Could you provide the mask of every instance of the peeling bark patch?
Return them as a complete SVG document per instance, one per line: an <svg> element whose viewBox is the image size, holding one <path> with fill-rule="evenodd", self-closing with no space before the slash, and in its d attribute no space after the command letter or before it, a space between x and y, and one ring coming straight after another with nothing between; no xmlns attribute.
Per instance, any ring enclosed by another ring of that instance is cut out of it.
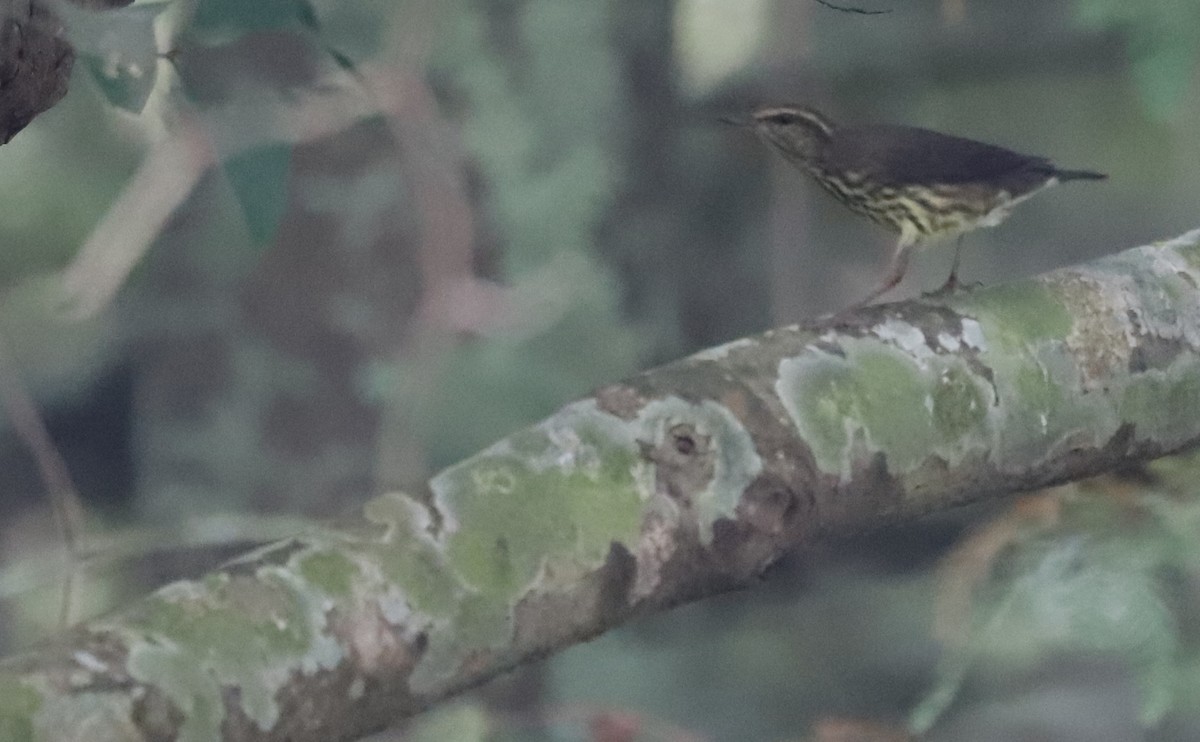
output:
<svg viewBox="0 0 1200 742"><path fill-rule="evenodd" d="M1062 343L1040 345L1006 356L998 354L988 359L996 370L997 388L1001 401L994 413L1004 434L1000 436L993 452L993 460L1001 470L1010 470L1053 457L1066 450L1078 447L1099 447L1113 435L1119 424L1112 398L1103 394L1090 394L1082 388L1082 375L1074 357Z"/></svg>
<svg viewBox="0 0 1200 742"><path fill-rule="evenodd" d="M691 360L702 361L722 361L731 353L740 349L754 350L758 344L753 338L740 338L721 345L700 351L689 357Z"/></svg>
<svg viewBox="0 0 1200 742"><path fill-rule="evenodd" d="M980 382L967 368L948 362L941 368L931 394L933 428L941 444L947 445L969 437L984 424L988 410L988 387Z"/></svg>
<svg viewBox="0 0 1200 742"><path fill-rule="evenodd" d="M637 557L637 572L630 597L631 603L636 603L658 591L663 575L664 568L675 555L679 547L675 524L675 514L656 511L650 513L646 519L638 542Z"/></svg>
<svg viewBox="0 0 1200 742"><path fill-rule="evenodd" d="M34 726L26 728L27 735L15 734L12 729L4 724L4 716L0 711L0 739L8 740L146 740L145 729L136 727L130 722L134 712L132 699L127 696L106 697L102 694L81 694L62 697L40 708L34 717Z"/></svg>
<svg viewBox="0 0 1200 742"><path fill-rule="evenodd" d="M389 578L400 587L390 600L411 623L420 623L429 636L429 647L409 678L415 694L453 683L472 658L507 649L523 629L516 624L519 607L537 596L557 596L584 576L608 569L614 554L634 554L627 599L632 604L660 583L663 565L677 553L677 532L694 533L702 543L712 542L712 522L734 516L741 494L763 469L752 440L735 413L713 401L695 403L675 397L638 399L614 392L607 397L622 404L622 416L605 410L596 399L569 405L541 424L517 433L436 476L430 483L432 514L400 495L377 499L368 508L369 519L387 525L385 540L393 550L384 556ZM432 518L443 525L434 533L422 526Z"/></svg>
<svg viewBox="0 0 1200 742"><path fill-rule="evenodd" d="M886 341L865 337L843 342L844 358L814 351L781 362L776 387L779 399L812 449L817 466L823 473L837 476L840 482L848 482L862 461L882 452L894 474L902 474L916 470L931 452L951 462L989 445L988 411L991 389L960 357L935 355L925 349L918 358Z"/></svg>
<svg viewBox="0 0 1200 742"><path fill-rule="evenodd" d="M625 384L613 384L598 389L594 394L598 409L613 415L625 421L635 420L645 401L635 389Z"/></svg>
<svg viewBox="0 0 1200 742"><path fill-rule="evenodd" d="M1141 248L1097 261L1085 271L1066 269L1027 285L1026 294L1037 304L1039 293L1050 292L1054 298L1040 300L1045 327L1057 328L1057 321L1050 316L1059 304L1070 309L1071 324L1066 332L1045 333L1032 320L1029 312L1013 306L981 303L976 316L992 346L980 359L995 371L998 404L992 414L1002 435L991 457L1002 471L1075 451L1097 450L1107 445L1123 425L1131 425L1143 441L1169 450L1188 442L1187 426L1179 421L1200 414L1200 364L1194 359L1200 339L1200 304L1187 298L1189 289L1179 273L1196 274L1187 257L1172 250ZM1191 253L1198 251L1190 243L1180 250Z"/></svg>
<svg viewBox="0 0 1200 742"><path fill-rule="evenodd" d="M925 335L919 328L911 323L889 318L874 328L873 335L880 340L896 347L910 355L917 357L926 356L933 353Z"/></svg>
<svg viewBox="0 0 1200 742"><path fill-rule="evenodd" d="M1200 346L1200 302L1196 301L1192 286L1200 282L1200 266L1195 265L1195 255L1200 249L1192 245L1178 249L1137 248L1099 261L1089 268L1089 274L1101 276L1113 284L1106 292L1117 292L1126 301L1128 322L1127 333L1138 338L1151 337L1181 340L1191 347Z"/></svg>
<svg viewBox="0 0 1200 742"><path fill-rule="evenodd" d="M0 729L11 735L12 739L25 740L36 739L33 726L28 720L34 719L43 703L42 694L28 685L13 678L1 677L0 682Z"/></svg>
<svg viewBox="0 0 1200 742"><path fill-rule="evenodd" d="M992 464L1004 472L1078 448L1089 449L1102 446L1118 428L1114 399L1103 392L1108 380L1121 364L1112 350L1112 333L1123 334L1120 324L1109 317L1097 318L1098 310L1080 312L1080 318L1073 318L1073 299L1090 287L1069 271L1062 271L1041 282L1026 282L983 292L983 299L962 310L972 312L987 341L987 350L979 353L979 362L991 370L996 397L988 417L998 434L990 447ZM1066 338L1075 337L1074 347Z"/></svg>
<svg viewBox="0 0 1200 742"><path fill-rule="evenodd" d="M387 676L392 674L403 675L417 663L424 652L420 639L420 632L410 638L403 636L398 624L384 616L379 611L363 610L348 611L344 619L335 619L336 634L349 638L350 650L354 656L353 667L368 676Z"/></svg>
<svg viewBox="0 0 1200 742"><path fill-rule="evenodd" d="M1113 304L1123 306L1126 293L1121 291L1104 291L1101 283L1093 278L1068 273L1056 283L1062 296L1072 305L1074 318L1071 331L1065 338L1066 346L1075 358L1080 370L1082 388L1086 390L1100 390L1113 375L1120 373L1128 365L1132 340L1126 331L1127 325L1122 320L1123 312L1113 312Z"/></svg>
<svg viewBox="0 0 1200 742"><path fill-rule="evenodd" d="M967 347L976 351L983 351L987 349L987 343L981 327L979 323L973 319L967 318L961 319L961 338L963 342Z"/></svg>
<svg viewBox="0 0 1200 742"><path fill-rule="evenodd" d="M428 528L432 518L423 505L400 493L388 493L367 503L363 512L368 520L385 526L385 531L373 553L373 561L382 567L380 581L389 587L382 588L375 597L385 618L394 623L405 621L412 612L424 617L426 623L449 624L464 587L446 579L444 560L439 543Z"/></svg>
<svg viewBox="0 0 1200 742"><path fill-rule="evenodd" d="M445 524L441 538L444 554L468 588L502 599L514 598L537 582L547 559L561 568L571 562L591 566L603 563L613 540L632 544L641 520L642 498L635 479L642 463L634 445L632 432L619 419L593 409L576 406L573 411L544 423L443 472L430 483ZM530 519L527 513L538 513L539 519Z"/></svg>
<svg viewBox="0 0 1200 742"><path fill-rule="evenodd" d="M1040 283L1026 281L989 287L972 293L962 308L977 321L990 350L1003 352L1001 348L1022 348L1041 342L1056 342L1072 330L1072 318L1062 300L1051 287Z"/></svg>
<svg viewBox="0 0 1200 742"><path fill-rule="evenodd" d="M1145 442L1168 450L1186 443L1187 425L1178 421L1200 415L1200 362L1192 362L1200 343L1200 305L1189 292L1200 283L1199 230L1188 243L1166 249L1144 248L1099 261L1085 270L1065 269L1038 280L1003 285L961 295L924 314L872 314L874 324L855 327L857 334L827 335L779 364L775 391L812 452L818 470L842 483L858 482L872 457L881 453L890 477L911 494L929 471L954 470L960 462L981 457L1003 473L1075 452L1095 454L1111 441L1123 423L1131 423ZM957 325L946 312L957 312Z"/></svg>
<svg viewBox="0 0 1200 742"><path fill-rule="evenodd" d="M1119 415L1123 422L1135 426L1143 439L1148 434L1143 431L1154 431L1152 440L1168 451L1191 440L1195 420L1200 417L1200 367L1193 353L1179 358L1164 369L1150 369L1139 374L1130 380L1121 397Z"/></svg>
<svg viewBox="0 0 1200 742"><path fill-rule="evenodd" d="M125 637L129 650L126 668L133 679L158 688L183 714L178 738L183 742L216 739L225 719L226 697L235 699L237 710L263 731L270 730L281 718L276 695L299 673L310 674L335 667L345 658L339 646L325 633L325 601L301 587L295 574L277 566L263 566L253 578L217 574L206 584L178 583L174 589L163 589L144 604L139 614L107 629Z"/></svg>
<svg viewBox="0 0 1200 742"><path fill-rule="evenodd" d="M300 556L298 565L300 572L308 582L318 587L329 596L340 598L349 595L357 576L357 566L342 554L332 550L315 550Z"/></svg>
<svg viewBox="0 0 1200 742"><path fill-rule="evenodd" d="M635 545L643 517L643 505L654 489L648 480L651 466L639 454L637 438L643 427L639 418L630 422L600 409L594 400L570 405L543 423L514 435L436 476L430 483L432 504L444 527L399 564L399 579L407 590L419 574L418 586L452 588L437 597L437 620L428 626L429 650L415 670L409 684L417 692L444 685L458 675L469 659L510 645L515 627L515 611L527 595L554 594L584 574L603 568L614 544Z"/></svg>

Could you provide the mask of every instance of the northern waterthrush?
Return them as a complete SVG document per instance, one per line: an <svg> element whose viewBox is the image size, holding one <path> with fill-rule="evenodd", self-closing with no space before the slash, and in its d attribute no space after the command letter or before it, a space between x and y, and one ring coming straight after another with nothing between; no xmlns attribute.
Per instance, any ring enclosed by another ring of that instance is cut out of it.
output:
<svg viewBox="0 0 1200 742"><path fill-rule="evenodd" d="M1000 225L1015 205L1047 187L1063 181L1104 179L1105 174L1089 171L1059 169L1047 158L1021 154L1001 147L920 128L891 125L837 125L810 107L782 106L759 109L744 121L726 117L725 122L750 126L790 162L808 174L845 206L900 235L886 275L876 288L850 308L866 305L902 281L914 246L957 236L953 268L941 291L956 288L962 234L975 229Z"/></svg>

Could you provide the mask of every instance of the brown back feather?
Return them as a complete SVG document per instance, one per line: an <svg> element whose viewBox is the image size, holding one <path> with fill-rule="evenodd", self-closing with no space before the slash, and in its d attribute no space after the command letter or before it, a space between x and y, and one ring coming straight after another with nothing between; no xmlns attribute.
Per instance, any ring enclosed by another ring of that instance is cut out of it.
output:
<svg viewBox="0 0 1200 742"><path fill-rule="evenodd" d="M841 170L859 171L883 185L983 183L1006 190L1015 196L1037 189L1058 172L1048 159L1019 153L994 145L914 127L883 125L839 127L826 151L825 164Z"/></svg>

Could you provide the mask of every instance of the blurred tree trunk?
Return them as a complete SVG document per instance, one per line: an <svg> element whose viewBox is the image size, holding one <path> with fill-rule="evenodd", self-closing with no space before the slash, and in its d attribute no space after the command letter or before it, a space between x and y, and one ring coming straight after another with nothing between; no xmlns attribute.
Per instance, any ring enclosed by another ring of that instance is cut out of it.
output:
<svg viewBox="0 0 1200 742"><path fill-rule="evenodd" d="M681 294L690 284L691 271L671 269L683 262L681 252L687 246L680 225L687 210L680 197L685 191L678 179L682 111L672 50L674 1L670 0L616 0L612 16L614 20L613 38L621 41L614 47L627 85L628 108L617 147L625 182L606 218L598 247L618 271L624 291L624 309L634 320L648 324L655 352L671 351L679 343L680 323L684 321Z"/></svg>
<svg viewBox="0 0 1200 742"><path fill-rule="evenodd" d="M256 552L200 581L171 585L111 617L91 621L54 646L0 663L0 729L19 739L72 739L84 728L94 742L138 738L257 740L350 740L521 663L596 635L634 616L751 583L784 553L822 538L873 529L952 505L1075 479L1181 450L1200 439L1200 229L1179 238L1017 283L931 300L870 307L836 322L783 328L720 346L604 388L434 476L420 493L384 495L368 503L358 524L308 533Z"/></svg>
<svg viewBox="0 0 1200 742"><path fill-rule="evenodd" d="M202 181L150 251L123 317L136 347L134 409L139 515L167 523L195 513L235 511L337 513L372 490L380 402L365 369L388 362L412 325L424 288L417 249L422 223L413 193L419 192L391 129L381 115L319 140L289 146L284 173L262 173L254 190L280 189L286 199L275 233L255 236L242 219L244 203L234 201L226 156ZM211 125L206 133L219 153L237 133L238 118L222 111L263 104L315 85L323 71L325 52L295 35L251 33L219 46L188 45L177 60L182 82ZM360 99L371 92L356 86Z"/></svg>

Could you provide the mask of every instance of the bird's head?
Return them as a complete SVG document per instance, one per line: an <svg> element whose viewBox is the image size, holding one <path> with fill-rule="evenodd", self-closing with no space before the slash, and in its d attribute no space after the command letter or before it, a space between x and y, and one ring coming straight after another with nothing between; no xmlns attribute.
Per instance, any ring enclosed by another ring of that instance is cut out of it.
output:
<svg viewBox="0 0 1200 742"><path fill-rule="evenodd" d="M771 106L753 111L748 119L723 119L727 122L748 126L790 160L804 162L814 159L833 134L834 125L816 110L801 106Z"/></svg>

